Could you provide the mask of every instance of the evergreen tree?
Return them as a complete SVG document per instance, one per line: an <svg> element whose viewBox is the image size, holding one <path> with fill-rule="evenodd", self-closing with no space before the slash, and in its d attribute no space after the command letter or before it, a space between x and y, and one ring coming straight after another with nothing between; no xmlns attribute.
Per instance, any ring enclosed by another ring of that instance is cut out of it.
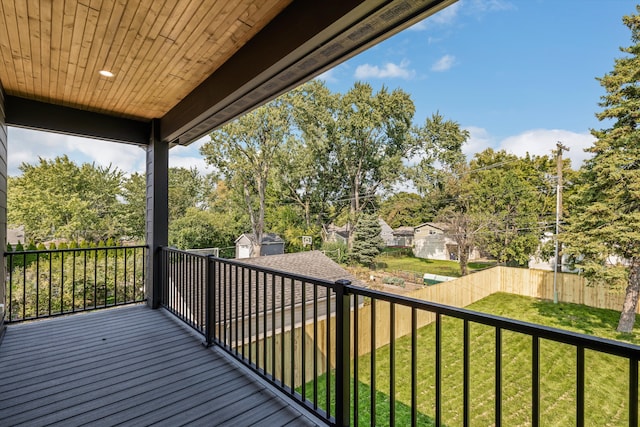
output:
<svg viewBox="0 0 640 427"><path fill-rule="evenodd" d="M599 120L614 124L609 128L591 131L598 140L587 150L595 155L582 168L574 197L575 204L568 219L569 223L564 237L565 253L572 255L579 261L575 263L592 282L622 287L626 285L626 293L617 330L621 332L632 332L640 289L640 116L640 56L640 6L636 6L638 14L623 17L624 24L631 30L632 46L621 49L626 55L615 60L613 71L598 79L606 92L599 105L604 109L597 116Z"/></svg>
<svg viewBox="0 0 640 427"><path fill-rule="evenodd" d="M381 253L384 243L381 237L381 228L376 215L366 214L361 214L356 224L354 232L352 248L350 254L352 260L366 266L370 265L374 261L375 257Z"/></svg>

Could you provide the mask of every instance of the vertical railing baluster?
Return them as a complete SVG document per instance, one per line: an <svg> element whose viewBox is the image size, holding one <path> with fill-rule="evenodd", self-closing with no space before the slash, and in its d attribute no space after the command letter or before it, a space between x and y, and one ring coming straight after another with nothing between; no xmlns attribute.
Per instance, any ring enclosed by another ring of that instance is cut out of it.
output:
<svg viewBox="0 0 640 427"><path fill-rule="evenodd" d="M9 295L9 300L8 307L4 308L8 311L8 320L11 321L13 320L13 281L14 259L14 255L10 253L8 255L9 273L8 292L5 293ZM37 304L38 299L36 295L36 316L38 315Z"/></svg>
<svg viewBox="0 0 640 427"><path fill-rule="evenodd" d="M436 380L435 389L435 398L436 426L442 426L442 400L441 402L442 394L442 370L441 366L442 362L442 356L441 352L442 348L442 322L441 313L437 312L436 315L435 338L435 382Z"/></svg>
<svg viewBox="0 0 640 427"><path fill-rule="evenodd" d="M36 317L39 317L40 312L39 305L39 299L40 277L40 253L38 253L36 257L36 309L35 313Z"/></svg>
<svg viewBox="0 0 640 427"><path fill-rule="evenodd" d="M26 272L27 268L26 263L26 256L23 252L22 256L23 260L22 264L23 270L23 291L22 312L22 319L26 319L26 304L27 306L26 299L27 292L26 285L27 282L26 277ZM51 293L50 295L50 300L51 298Z"/></svg>
<svg viewBox="0 0 640 427"><path fill-rule="evenodd" d="M113 281L114 285L114 296L113 305L117 306L118 304L118 291L117 293L118 285L118 250L117 248L113 251L115 252L114 271L114 277Z"/></svg>
<svg viewBox="0 0 640 427"><path fill-rule="evenodd" d="M83 274L83 310L86 310L86 305L87 299L86 301L87 281L87 252L85 249L83 252L83 269L84 267Z"/></svg>
<svg viewBox="0 0 640 427"><path fill-rule="evenodd" d="M206 322L205 326L206 336L205 346L209 347L213 344L215 323L215 315L214 311L215 305L215 283L216 261L213 257L209 257L206 266L206 305L205 309L206 315Z"/></svg>
<svg viewBox="0 0 640 427"><path fill-rule="evenodd" d="M411 386L411 426L413 427L417 426L417 350L418 342L417 337L417 312L415 307L411 307L411 312Z"/></svg>
<svg viewBox="0 0 640 427"><path fill-rule="evenodd" d="M390 324L390 343L389 345L390 359L389 388L390 386L389 399L389 417L391 426L395 426L395 384L396 380L395 369L395 320L395 303L391 302L390 305L390 316L389 320Z"/></svg>
<svg viewBox="0 0 640 427"><path fill-rule="evenodd" d="M123 271L124 279L124 285L123 283L124 289L124 301L125 303L131 301L128 299L127 292L127 288L128 274L127 269L128 265L127 264L127 255L128 251L126 247L125 247L123 256L124 268L124 273ZM163 255L164 257L164 252ZM163 272L164 274L164 269Z"/></svg>
<svg viewBox="0 0 640 427"><path fill-rule="evenodd" d="M94 284L93 303L93 307L97 309L98 301L97 288L98 266L98 251L96 248L94 251L93 249L94 261Z"/></svg>
<svg viewBox="0 0 640 427"><path fill-rule="evenodd" d="M289 283L291 289L290 304L291 315L289 332L290 330L290 376L291 382L290 384L291 394L294 394L295 388L295 319L296 303L295 305L296 298L295 287L295 283L294 279L290 278ZM301 326L301 333L303 330L303 326ZM304 306L304 301L302 303Z"/></svg>
<svg viewBox="0 0 640 427"><path fill-rule="evenodd" d="M242 268L241 273L241 279L242 283L241 290L241 295L236 296L240 300L241 308L241 312L240 321L242 326L241 333L241 351L242 359L245 360L245 321L245 294L246 290L245 285L245 278L246 268Z"/></svg>
<svg viewBox="0 0 640 427"><path fill-rule="evenodd" d="M585 357L584 346L577 346L576 374L576 426L581 427L585 425L584 413L585 407Z"/></svg>
<svg viewBox="0 0 640 427"><path fill-rule="evenodd" d="M306 323L306 290L307 284L304 280L301 283L302 302L301 311L301 331L300 336L301 358L300 366L301 374L301 394L303 402L306 398Z"/></svg>
<svg viewBox="0 0 640 427"><path fill-rule="evenodd" d="M638 365L638 359L632 357L629 361L629 427L637 427L638 425Z"/></svg>
<svg viewBox="0 0 640 427"><path fill-rule="evenodd" d="M231 291L230 287L229 278L231 267L231 265L226 265L222 273L224 275L222 279L223 303L223 314L223 322L222 326L223 330L223 342L224 346L229 346L227 331L228 327L227 320L230 312L229 303L227 297L228 289L229 287L229 292Z"/></svg>
<svg viewBox="0 0 640 427"><path fill-rule="evenodd" d="M468 427L470 420L470 366L469 362L470 344L470 339L469 322L466 318L463 322L463 426Z"/></svg>
<svg viewBox="0 0 640 427"><path fill-rule="evenodd" d="M539 344L540 340L538 336L532 336L532 426L539 426L540 399L539 380L540 375L539 358Z"/></svg>
<svg viewBox="0 0 640 427"><path fill-rule="evenodd" d="M370 414L371 412L370 424L372 427L376 425L376 407L377 409L376 400L376 347L376 299L372 297L371 304L371 314L370 335L371 339L370 346L370 375L371 379L370 384Z"/></svg>
<svg viewBox="0 0 640 427"><path fill-rule="evenodd" d="M285 322L286 322L285 315L285 278L282 276L280 276L280 341L280 376L282 387L286 386L285 385L285 381L286 377L285 370Z"/></svg>
<svg viewBox="0 0 640 427"><path fill-rule="evenodd" d="M252 270L248 270L247 275L247 286L248 290L247 303L248 314L247 318L248 336L248 359L250 364L254 362L253 357L254 353L252 349L252 344L253 340L252 335L252 325L253 321L252 312L253 301L252 288L252 276L253 278ZM259 302L259 298L256 298L255 305L256 314L259 310L258 306ZM258 368L258 363L256 358L255 363L256 368ZM257 339L255 340L256 346L256 355L257 353Z"/></svg>
<svg viewBox="0 0 640 427"><path fill-rule="evenodd" d="M325 344L326 364L325 370L326 374L326 384L325 393L327 417L331 416L331 342L331 288L326 288L327 295L326 296L326 308L325 312L326 318L326 340Z"/></svg>
<svg viewBox="0 0 640 427"><path fill-rule="evenodd" d="M353 379L353 425L357 427L359 420L359 367L358 361L359 359L359 308L358 295L354 293L353 302Z"/></svg>
<svg viewBox="0 0 640 427"><path fill-rule="evenodd" d="M105 258L104 273L105 271L104 278L104 307L108 306L107 305L107 300L108 290L107 286L108 280L108 249L104 249L105 254Z"/></svg>
<svg viewBox="0 0 640 427"><path fill-rule="evenodd" d="M495 421L494 423L496 427L501 427L502 411L502 331L500 327L496 327L495 332Z"/></svg>
<svg viewBox="0 0 640 427"><path fill-rule="evenodd" d="M61 267L60 284L60 314L64 314L64 251L60 253L60 263Z"/></svg>
<svg viewBox="0 0 640 427"><path fill-rule="evenodd" d="M317 411L318 405L318 336L318 285L314 282L313 295L313 311L314 315L313 326L313 352L314 350L313 359L313 406Z"/></svg>
<svg viewBox="0 0 640 427"><path fill-rule="evenodd" d="M76 252L75 248L72 252L73 256L72 273L72 311L75 312L76 310L75 296L76 296Z"/></svg>
<svg viewBox="0 0 640 427"><path fill-rule="evenodd" d="M351 329L350 322L350 295L348 289L350 282L347 280L339 280L335 283L336 301L336 369L336 389L335 393L336 397L335 417L336 425L341 426L346 426L350 425L350 384L351 380L350 371L350 333ZM328 401L327 408L331 407ZM354 402L354 407L358 404Z"/></svg>
<svg viewBox="0 0 640 427"><path fill-rule="evenodd" d="M238 283L239 279L238 270L238 265L234 265L234 270L235 293L233 297L235 308L233 317L234 321L230 324L235 328L235 351L236 357L238 354L238 349L239 335L238 333L240 317L239 314L239 302L240 296L238 290Z"/></svg>
<svg viewBox="0 0 640 427"><path fill-rule="evenodd" d="M264 312L263 313L263 358L264 374L267 375L268 369L267 346L267 321L268 307L267 290L266 273L262 271L262 282L264 298L263 305Z"/></svg>
<svg viewBox="0 0 640 427"><path fill-rule="evenodd" d="M53 253L50 251L48 252L49 258L49 270L48 274L49 278L49 283L48 304L48 315L51 316L52 310L52 303L51 305L53 295L52 294L52 257Z"/></svg>
<svg viewBox="0 0 640 427"><path fill-rule="evenodd" d="M271 284L271 318L272 322L271 329L271 373L272 379L276 380L276 283L276 279L274 274L270 272Z"/></svg>

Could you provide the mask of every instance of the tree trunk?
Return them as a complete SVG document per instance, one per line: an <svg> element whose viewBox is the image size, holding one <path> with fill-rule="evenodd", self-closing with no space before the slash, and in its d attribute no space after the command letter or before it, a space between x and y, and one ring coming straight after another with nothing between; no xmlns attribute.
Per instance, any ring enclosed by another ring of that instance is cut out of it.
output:
<svg viewBox="0 0 640 427"><path fill-rule="evenodd" d="M635 320L636 309L640 292L640 266L636 266L633 262L634 267L631 268L629 279L629 283L626 289L626 293L617 330L619 332L629 333L632 332L634 326Z"/></svg>
<svg viewBox="0 0 640 427"><path fill-rule="evenodd" d="M461 276L466 276L468 273L468 267L467 269L468 264L469 252L465 245L459 251L459 262L460 266Z"/></svg>

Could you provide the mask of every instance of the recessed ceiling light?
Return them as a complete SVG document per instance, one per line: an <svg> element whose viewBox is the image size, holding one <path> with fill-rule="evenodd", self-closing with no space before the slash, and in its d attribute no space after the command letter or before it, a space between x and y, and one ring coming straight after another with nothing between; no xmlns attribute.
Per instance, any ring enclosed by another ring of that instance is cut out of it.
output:
<svg viewBox="0 0 640 427"><path fill-rule="evenodd" d="M99 74L105 77L114 77L114 74L111 72L107 70L101 70L100 69Z"/></svg>

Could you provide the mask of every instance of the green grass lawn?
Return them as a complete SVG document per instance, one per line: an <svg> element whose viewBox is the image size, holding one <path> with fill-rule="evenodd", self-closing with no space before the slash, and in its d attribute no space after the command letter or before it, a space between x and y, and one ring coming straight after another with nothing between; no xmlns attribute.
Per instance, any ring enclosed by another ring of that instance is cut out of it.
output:
<svg viewBox="0 0 640 427"><path fill-rule="evenodd" d="M619 313L611 310L596 309L574 304L560 304L507 294L495 294L467 307L470 309L593 335L635 343L639 342L639 334L620 335L615 332ZM585 391L586 425L599 426L628 425L627 395L628 391L628 361L619 358L585 350L586 384ZM574 347L545 340L540 341L540 372L541 426L575 425L575 374L576 364ZM531 338L517 333L504 331L502 341L502 424L508 426L520 426L531 425ZM471 425L494 425L495 333L493 328L472 324L470 328L470 367ZM462 390L463 322L457 319L445 317L442 324L442 409L443 423L448 426L462 425ZM420 329L418 335L418 408L420 425L433 425L435 394L435 329L433 324ZM410 420L411 388L410 383L411 337L396 340L395 356L396 390L396 425L407 425ZM386 346L377 350L375 371L376 387L376 425L389 425L389 397L390 347ZM369 426L371 372L369 354L359 358L358 378L359 382L359 424ZM324 387L325 378L320 378L319 388Z"/></svg>
<svg viewBox="0 0 640 427"><path fill-rule="evenodd" d="M455 261L439 260L431 260L409 256L394 256L391 254L382 254L376 260L375 264L377 269L384 269L390 271L397 270L418 272L419 274L429 273L453 277L460 277L460 268L459 263ZM469 271L478 270L486 268L496 264L495 263L479 262L472 262L468 264Z"/></svg>

